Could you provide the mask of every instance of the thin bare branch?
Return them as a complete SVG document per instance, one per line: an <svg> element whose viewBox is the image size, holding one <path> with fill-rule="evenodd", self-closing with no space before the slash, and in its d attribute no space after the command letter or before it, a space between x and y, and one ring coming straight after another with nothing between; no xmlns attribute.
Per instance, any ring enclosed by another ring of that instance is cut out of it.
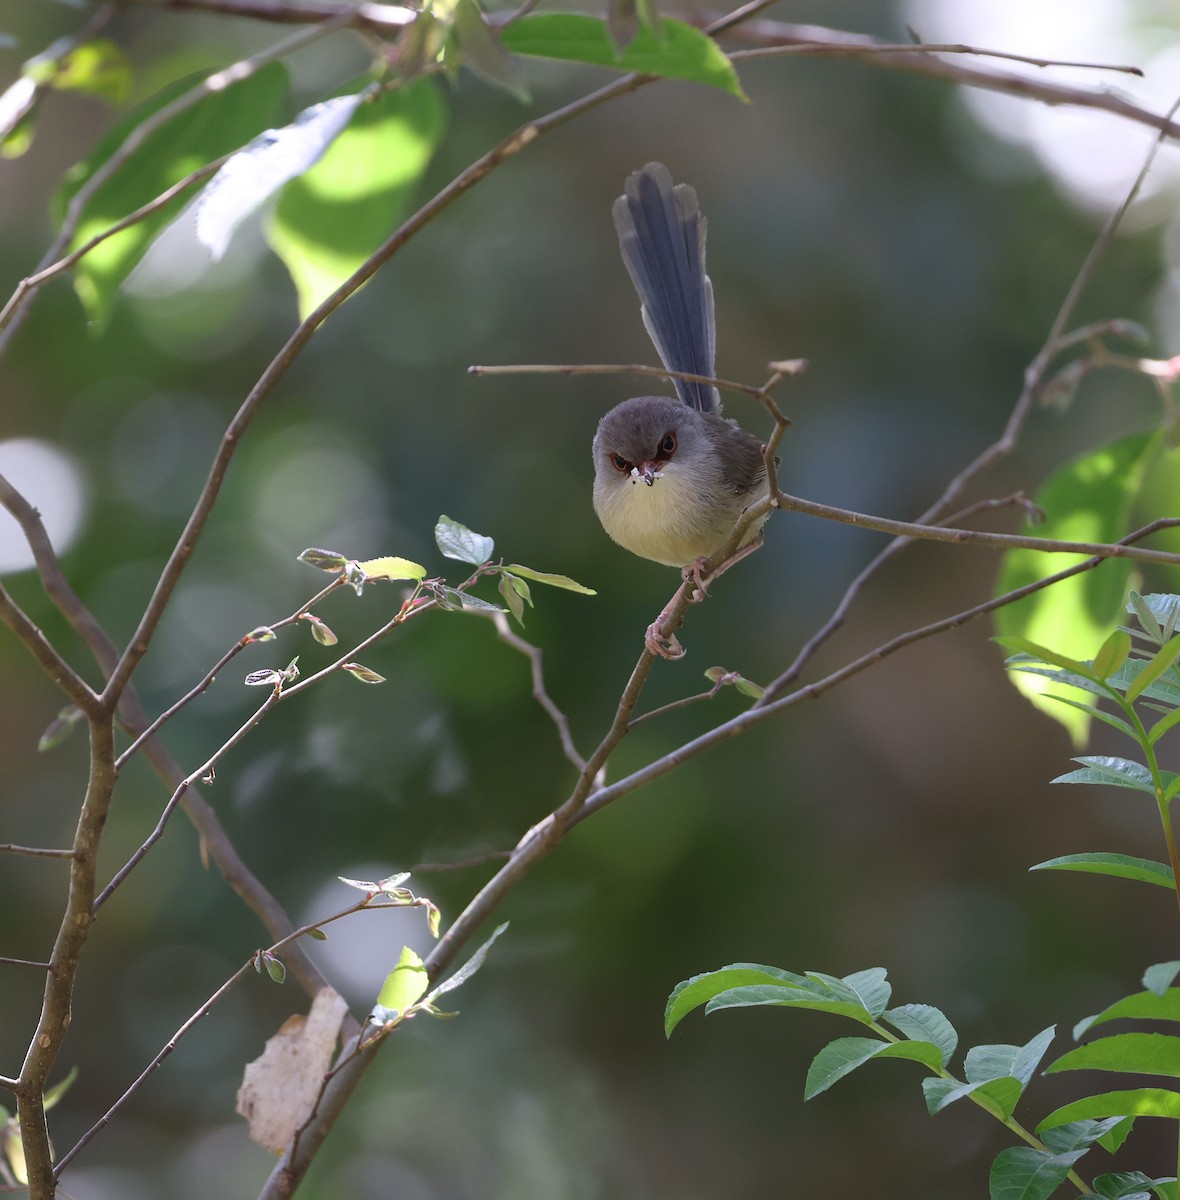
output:
<svg viewBox="0 0 1180 1200"><path fill-rule="evenodd" d="M219 761L247 735L278 702L281 694L276 690L270 694L260 706L208 760L179 783L164 808L153 830L93 902L92 913L96 916L99 910L163 835L169 819L184 796L195 782L209 775Z"/></svg>
<svg viewBox="0 0 1180 1200"><path fill-rule="evenodd" d="M0 853L7 853L35 857L74 858L77 852L73 849L38 848L8 843L0 845Z"/></svg>
<svg viewBox="0 0 1180 1200"><path fill-rule="evenodd" d="M518 375L523 374L548 374L570 376L608 374L632 374L650 377L683 380L713 385L724 391L731 391L757 397L762 390L758 387L734 381L639 364L575 364L563 365L541 364L514 364L510 365L473 365L468 367L468 373L479 376Z"/></svg>
<svg viewBox="0 0 1180 1200"><path fill-rule="evenodd" d="M19 958L0 956L0 964L33 968L41 970L52 971L53 967L52 963L47 961L27 960Z"/></svg>
<svg viewBox="0 0 1180 1200"><path fill-rule="evenodd" d="M44 672L79 709L92 716L101 709L100 699L89 686L58 653L42 632L15 601L4 586L0 583L0 620L6 624L36 660Z"/></svg>
<svg viewBox="0 0 1180 1200"><path fill-rule="evenodd" d="M205 675L198 683L161 714L145 729L141 732L116 760L116 769L121 770L125 764L141 747L146 740L154 735L168 721L209 688L220 673L243 649L257 641L247 634L238 640ZM343 578L337 578L288 616L267 626L272 632L294 623L332 592L344 584Z"/></svg>
<svg viewBox="0 0 1180 1200"><path fill-rule="evenodd" d="M541 649L521 637L512 630L504 613L497 612L492 615L497 634L501 641L528 657L530 661L533 696L551 719L558 732L564 754L568 761L580 772L585 769L585 760L574 744L567 715L558 707L547 692L543 673Z"/></svg>

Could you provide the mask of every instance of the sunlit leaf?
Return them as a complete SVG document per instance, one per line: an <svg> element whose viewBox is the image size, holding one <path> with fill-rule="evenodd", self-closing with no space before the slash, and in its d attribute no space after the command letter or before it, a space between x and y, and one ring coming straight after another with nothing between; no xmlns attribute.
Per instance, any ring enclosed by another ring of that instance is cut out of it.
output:
<svg viewBox="0 0 1180 1200"><path fill-rule="evenodd" d="M1062 467L1033 498L1047 518L1040 526L1026 525L1022 533L1047 539L1109 543L1125 535L1130 509L1142 486L1147 468L1161 446L1159 434L1137 434L1080 457ZM1083 572L998 610L994 621L999 634L1020 636L1052 645L1056 651L1078 659L1092 652L1119 620L1132 563L1112 558L1096 569ZM995 594L1016 590L1082 560L1078 557L1020 549L1004 554ZM1065 726L1077 745L1084 743L1088 728L1084 714L1076 710L1067 712L1042 700L1043 685L1033 676L1023 672L1012 680L1031 701Z"/></svg>
<svg viewBox="0 0 1180 1200"><path fill-rule="evenodd" d="M426 998L428 1002L432 1002L440 996L457 988L469 980L482 966L489 950L498 937L509 927L506 921L498 926L491 935L471 956L462 966L431 991Z"/></svg>
<svg viewBox="0 0 1180 1200"><path fill-rule="evenodd" d="M75 47L58 66L47 81L55 89L77 91L96 96L114 105L123 105L129 97L132 81L131 65L121 47L110 39L95 39ZM31 64L26 64L27 71Z"/></svg>
<svg viewBox="0 0 1180 1200"><path fill-rule="evenodd" d="M1130 1032L1101 1038L1068 1051L1048 1066L1045 1073L1083 1069L1127 1072L1180 1077L1180 1037L1159 1033Z"/></svg>
<svg viewBox="0 0 1180 1200"><path fill-rule="evenodd" d="M618 50L604 20L576 13L544 13L527 16L504 29L501 42L509 50L518 54L597 65L623 71L687 80L718 88L745 101L746 97L732 63L713 40L693 26L669 18L659 22L659 31L641 26L627 45Z"/></svg>
<svg viewBox="0 0 1180 1200"><path fill-rule="evenodd" d="M1110 852L1091 852L1061 856L1032 866L1028 870L1065 870L1116 877L1154 884L1170 889L1175 886L1171 867L1161 863Z"/></svg>
<svg viewBox="0 0 1180 1200"><path fill-rule="evenodd" d="M505 570L515 575L564 590L586 595L597 595L596 591L577 582L564 575L541 572L516 564L511 564Z"/></svg>
<svg viewBox="0 0 1180 1200"><path fill-rule="evenodd" d="M300 315L304 318L343 284L394 231L401 216L407 212L419 181L445 130L446 111L434 81L424 80L390 92L361 107L316 165L287 184L266 230L267 239L292 276L298 294Z"/></svg>
<svg viewBox="0 0 1180 1200"><path fill-rule="evenodd" d="M1059 1108L1042 1120L1038 1127L1038 1132L1074 1121L1085 1119L1101 1119L1112 1116L1161 1117L1180 1120L1180 1093L1168 1089L1152 1087L1104 1093L1085 1097Z"/></svg>
<svg viewBox="0 0 1180 1200"><path fill-rule="evenodd" d="M393 556L387 556L374 559L361 561L357 565L369 580L389 580L393 581L406 580L418 581L426 577L426 568L405 558Z"/></svg>
<svg viewBox="0 0 1180 1200"><path fill-rule="evenodd" d="M491 559L494 552L494 541L489 537L475 533L457 521L443 514L436 524L434 534L439 550L444 556L474 565L481 565Z"/></svg>
<svg viewBox="0 0 1180 1200"><path fill-rule="evenodd" d="M403 948L397 964L387 977L377 999L377 1004L386 1009L403 1013L425 995L430 980L420 957L408 947Z"/></svg>
<svg viewBox="0 0 1180 1200"><path fill-rule="evenodd" d="M214 261L223 257L236 227L285 184L311 168L323 155L347 125L363 98L361 93L328 99L303 110L293 122L280 128L266 130L229 158L203 190L193 209L197 239L209 250Z"/></svg>
<svg viewBox="0 0 1180 1200"><path fill-rule="evenodd" d="M1074 1040L1079 1039L1090 1029L1098 1024L1117 1019L1139 1019L1180 1021L1180 988L1167 988L1161 993L1150 990L1132 994L1116 1002L1098 1014L1085 1018L1076 1024L1073 1031Z"/></svg>
<svg viewBox="0 0 1180 1200"><path fill-rule="evenodd" d="M287 88L287 73L282 64L272 63L231 86L214 90L156 131L99 187L86 206L70 248L76 248L153 199L194 170L243 145L274 120ZM150 216L105 240L81 260L76 269L75 286L92 319L100 326L106 320L115 292L143 255L154 236L173 219L187 199L180 196ZM123 144L144 119L195 85L197 79L186 79L169 86L116 124L86 161L71 169L55 203L59 218L73 195Z"/></svg>

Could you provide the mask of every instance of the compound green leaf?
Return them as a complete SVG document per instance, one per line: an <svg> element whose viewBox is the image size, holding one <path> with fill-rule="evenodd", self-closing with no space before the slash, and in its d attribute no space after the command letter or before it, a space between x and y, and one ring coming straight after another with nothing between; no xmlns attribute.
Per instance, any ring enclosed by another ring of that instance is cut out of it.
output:
<svg viewBox="0 0 1180 1200"><path fill-rule="evenodd" d="M909 1039L930 1042L939 1047L944 1068L949 1062L958 1044L958 1035L952 1024L938 1008L924 1004L909 1004L885 1011L881 1018Z"/></svg>
<svg viewBox="0 0 1180 1200"><path fill-rule="evenodd" d="M922 1084L928 1110L932 1116L954 1102L972 1095L1002 1120L1007 1120L1011 1115L1024 1090L1021 1080L1011 1076L1001 1076L972 1083L963 1083L954 1079L933 1078L924 1080Z"/></svg>
<svg viewBox="0 0 1180 1200"><path fill-rule="evenodd" d="M1151 774L1147 767L1134 761L1112 756L1079 756L1072 760L1082 764L1082 769L1065 774L1054 779L1052 783L1103 784L1137 790L1153 795L1155 790Z"/></svg>
<svg viewBox="0 0 1180 1200"><path fill-rule="evenodd" d="M156 130L98 188L85 207L70 248L75 249L160 194L198 168L242 146L274 121L287 90L287 73L282 64L272 63L233 85L212 92ZM75 287L89 314L99 328L106 321L116 291L143 256L155 235L174 218L188 198L178 197L148 217L105 240L83 257L76 267ZM146 118L197 84L196 78L178 81L132 111L104 137L92 155L69 172L54 204L60 218L75 193L113 156Z"/></svg>
<svg viewBox="0 0 1180 1200"><path fill-rule="evenodd" d="M1083 1149L1058 1155L1027 1146L1005 1149L994 1160L989 1177L989 1200L1047 1200L1066 1178L1073 1165L1087 1152Z"/></svg>
<svg viewBox="0 0 1180 1200"><path fill-rule="evenodd" d="M1161 993L1151 990L1133 994L1118 1001L1099 1013L1079 1021L1074 1027L1073 1034L1076 1041L1094 1026L1111 1020L1123 1018L1180 1021L1180 988L1168 988Z"/></svg>
<svg viewBox="0 0 1180 1200"><path fill-rule="evenodd" d="M823 994L804 977L776 968L755 964L737 963L718 970L694 976L676 985L667 1001L664 1025L665 1033L668 1037L680 1021L696 1008L703 1006L722 994L737 988L762 986L769 989L804 991Z"/></svg>
<svg viewBox="0 0 1180 1200"><path fill-rule="evenodd" d="M1101 1119L1112 1116L1127 1117L1162 1117L1180 1120L1180 1093L1168 1089L1151 1087L1130 1090L1116 1091L1086 1097L1057 1109L1043 1120L1038 1127L1039 1132L1082 1119Z"/></svg>
<svg viewBox="0 0 1180 1200"><path fill-rule="evenodd" d="M1161 445L1159 434L1135 434L1073 460L1052 476L1034 499L1047 518L1041 525L1026 525L1022 533L1047 539L1109 543L1125 535L1129 511L1143 483L1146 470ZM1113 558L1094 570L1084 571L996 611L996 632L1050 644L1059 653L1076 658L1088 657L1118 622L1133 564ZM1024 587L1084 559L1076 557L1020 548L1004 555L996 587L997 596ZM1084 714L1047 705L1042 698L1044 688L1031 673L1022 673L1012 681L1035 704L1066 727L1077 745L1084 742L1088 727Z"/></svg>

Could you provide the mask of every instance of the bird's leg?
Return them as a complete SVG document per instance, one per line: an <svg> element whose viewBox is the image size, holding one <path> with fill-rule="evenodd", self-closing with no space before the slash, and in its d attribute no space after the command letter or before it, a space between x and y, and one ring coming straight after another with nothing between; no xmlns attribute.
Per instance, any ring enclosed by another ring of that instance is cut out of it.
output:
<svg viewBox="0 0 1180 1200"><path fill-rule="evenodd" d="M708 559L702 557L685 567L682 573L686 582L691 581L694 589L690 596L690 603L698 603L707 596L708 588L702 572ZM756 537L741 547L709 573L708 580L710 582L751 553L760 548L763 542L763 536L760 532Z"/></svg>

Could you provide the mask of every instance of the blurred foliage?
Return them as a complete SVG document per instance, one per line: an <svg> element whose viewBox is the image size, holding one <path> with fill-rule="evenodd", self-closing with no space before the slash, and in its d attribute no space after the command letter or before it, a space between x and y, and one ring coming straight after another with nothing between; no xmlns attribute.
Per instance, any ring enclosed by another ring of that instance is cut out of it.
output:
<svg viewBox="0 0 1180 1200"><path fill-rule="evenodd" d="M597 598L533 587L526 635L544 649L548 685L584 751L607 725L648 623L673 591L676 574L614 548L593 519L589 443L599 415L638 386L627 378L473 378L469 363L651 361L609 212L627 173L655 158L696 187L709 220L721 374L760 383L768 360L805 355L812 369L779 392L793 423L782 449L784 485L799 495L892 516L912 517L997 433L1101 219L1074 210L1032 157L976 127L952 88L860 62L794 58L742 64L746 106L719 89L662 81L551 133L449 207L319 331L243 439L212 520L136 682L150 710L165 708L245 632L288 615L323 583L296 555L318 545L360 560L399 555L460 582L431 535L440 512L495 538L499 555L595 588ZM978 1195L979 1165L1004 1145L952 1108L931 1145L921 1098L876 1103L898 1085L887 1075L800 1105L809 1048L767 1013L662 1040L659 1015L672 984L720 960L821 964L835 973L886 961L899 988L953 1012L965 1040L1021 1043L1062 1011L1097 1012L1164 952L1164 930L1121 896L1028 865L1100 843L1115 825L1128 852L1150 850L1150 821L1050 789L1068 739L1012 691L982 623L930 641L664 778L578 829L496 915L512 922L449 1024L413 1022L388 1046L309 1176L307 1197L706 1199L781 1195L788 1167L796 1194ZM339 677L280 708L221 764L208 796L253 869L300 921L349 902L337 875L369 878L509 847L569 791L572 771L531 693L528 664L482 621L446 612L410 624L364 657L380 688ZM87 504L84 527L64 557L71 581L118 641L129 638L230 417L298 320L295 290L252 217L213 265L183 216L110 296L101 337L65 278L45 288L4 360L4 436L46 438L76 463ZM87 1129L181 1022L260 944L258 922L202 862L192 830L179 820L103 912L81 974L66 1058L80 1074L53 1119L59 1149ZM251 1195L272 1166L232 1113L242 1066L305 997L251 974L69 1171L78 1200ZM789 516L771 521L764 549L718 583L681 635L689 656L655 671L650 707L708 687L710 665L762 682L788 662L881 541L865 531ZM76 734L42 756L35 747L63 703L11 637L0 637L0 841L61 846L72 836L86 747ZM52 238L48 197L122 117L99 98L59 90L42 99L32 149L0 172L0 269L11 290ZM988 550L916 547L862 597L817 670L990 594L997 562ZM410 206L431 195L531 113L554 110L608 78L601 69L519 59L533 108L463 72L440 86L451 117ZM137 104L178 78L255 53L282 35L264 23L130 5L105 33L126 55ZM1086 377L1068 415L1038 410L1020 454L986 483L990 494L1036 489L1068 460L1156 421L1157 397L1143 380L1104 372ZM258 701L241 679L299 656L305 676L336 657L303 626L248 649L163 738L189 770L226 739ZM366 913L332 927L316 953L358 1012L368 1010L405 941L424 953L430 940L422 916ZM1165 268L1160 230L1146 222L1115 244L1078 317L1154 320ZM60 862L3 859L4 955L43 958L54 936ZM295 54L281 111L239 134L238 146L368 71L373 45L342 33ZM142 842L167 796L139 761L122 779L102 853L103 880ZM647 762L749 702L729 687L706 705L675 711L630 733L611 773ZM80 23L69 4L3 9L0 72L15 79L23 61ZM41 998L36 973L0 966L0 1070L14 1074ZM318 612L345 646L394 615L401 593L388 584L334 594ZM904 41L905 9L847 0L786 13ZM413 875L448 921L495 868ZM4 581L76 664L88 660L26 571ZM727 411L757 429L757 407L733 397ZM1136 1162L1168 1156L1135 1130Z"/></svg>

